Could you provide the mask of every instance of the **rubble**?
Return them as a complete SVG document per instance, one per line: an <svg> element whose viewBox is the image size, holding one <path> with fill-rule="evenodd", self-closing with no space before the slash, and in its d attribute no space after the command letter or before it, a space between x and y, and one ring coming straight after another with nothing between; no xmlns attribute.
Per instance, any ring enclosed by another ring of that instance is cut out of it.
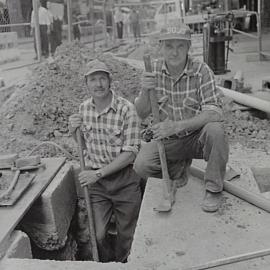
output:
<svg viewBox="0 0 270 270"><path fill-rule="evenodd" d="M95 56L91 49L76 41L72 43L60 46L57 50L54 61L49 61L41 63L33 68L31 77L29 77L29 82L17 90L15 94L0 107L0 126L5 127L0 130L2 139L0 143L0 148L2 152L14 152L29 151L41 141L53 140L61 144L68 145L72 145L69 139L68 119L70 115L78 111L79 104L87 97L87 91L83 75L84 73L85 64L90 60L97 57L106 63L111 71L113 79L112 88L115 92L133 102L136 96L138 95L141 71L138 70L124 62L119 61L109 53L96 52ZM44 151L43 155L50 156L50 151ZM12 136L16 138L15 142L10 140Z"/></svg>

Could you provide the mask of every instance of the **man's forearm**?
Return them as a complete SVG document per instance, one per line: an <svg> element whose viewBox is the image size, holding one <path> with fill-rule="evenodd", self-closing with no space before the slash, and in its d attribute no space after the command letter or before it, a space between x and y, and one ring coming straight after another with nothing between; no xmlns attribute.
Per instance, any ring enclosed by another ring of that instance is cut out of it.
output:
<svg viewBox="0 0 270 270"><path fill-rule="evenodd" d="M146 92L142 92L135 100L135 105L138 116L142 119L144 119L151 113L151 109L149 93Z"/></svg>
<svg viewBox="0 0 270 270"><path fill-rule="evenodd" d="M223 121L223 115L217 112L209 110L210 111L204 111L202 112L198 115L190 119L184 120L183 120L176 122L177 127L176 128L178 132L177 133L184 131L194 131L199 129L206 125L207 123L214 122L219 122Z"/></svg>
<svg viewBox="0 0 270 270"><path fill-rule="evenodd" d="M110 163L101 169L100 169L102 173L103 177L109 176L110 175L124 168L130 164L135 160L135 154L132 152L122 152L121 154Z"/></svg>

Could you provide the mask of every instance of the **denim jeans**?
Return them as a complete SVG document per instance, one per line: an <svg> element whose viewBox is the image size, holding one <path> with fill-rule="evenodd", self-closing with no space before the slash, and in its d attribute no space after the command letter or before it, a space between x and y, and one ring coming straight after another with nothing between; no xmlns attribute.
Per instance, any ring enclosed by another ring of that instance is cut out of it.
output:
<svg viewBox="0 0 270 270"><path fill-rule="evenodd" d="M165 147L169 173L172 180L179 178L179 170L181 170L181 162L193 159L193 158L200 159L204 159L207 163L205 178L205 185L207 190L214 192L220 192L223 188L223 182L226 169L226 164L228 161L229 148L222 124L218 122L212 122L207 124L201 129L187 136L179 138L176 137L172 139L163 140ZM157 144L154 140L144 145L143 145L134 163L134 169L139 176L146 180L149 177L154 177L161 178L161 168Z"/></svg>

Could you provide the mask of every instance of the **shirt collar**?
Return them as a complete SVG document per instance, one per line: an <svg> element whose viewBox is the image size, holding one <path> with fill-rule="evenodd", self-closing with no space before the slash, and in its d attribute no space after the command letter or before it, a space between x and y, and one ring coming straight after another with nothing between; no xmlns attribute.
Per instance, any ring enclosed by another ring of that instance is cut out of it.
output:
<svg viewBox="0 0 270 270"><path fill-rule="evenodd" d="M179 78L183 76L184 75L190 76L194 75L195 72L194 71L192 67L192 62L190 57L189 55L184 69L182 73L180 75L179 73ZM166 65L165 60L163 60L162 67L162 72L167 73L165 74L170 74Z"/></svg>
<svg viewBox="0 0 270 270"><path fill-rule="evenodd" d="M104 112L108 112L111 108L112 109L116 112L117 110L117 106L118 102L117 101L117 97L114 91L110 90L112 94L112 99L111 103L104 111ZM95 104L92 96L91 98L90 96L89 103L92 108L95 108Z"/></svg>

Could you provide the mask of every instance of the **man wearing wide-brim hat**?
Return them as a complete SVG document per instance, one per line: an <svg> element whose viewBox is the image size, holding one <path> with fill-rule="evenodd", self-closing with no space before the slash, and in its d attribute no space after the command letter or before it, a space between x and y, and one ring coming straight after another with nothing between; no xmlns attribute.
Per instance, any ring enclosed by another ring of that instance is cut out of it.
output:
<svg viewBox="0 0 270 270"><path fill-rule="evenodd" d="M105 63L96 59L87 64L86 70L84 76L87 87L89 98L82 103L79 108L79 113L75 114L70 117L70 129L73 134L79 127L85 144L88 168L79 174L79 181L82 187L88 186L93 209L97 243L100 261L105 262L112 260L119 262L125 262L129 254L141 202L140 179L133 169L132 164L139 150L140 142L139 120L134 105L125 99L118 96L110 89L112 77L111 72ZM111 246L106 236L113 212L115 216L117 234L116 238L115 257L111 256Z"/></svg>
<svg viewBox="0 0 270 270"><path fill-rule="evenodd" d="M165 146L166 156L168 164L169 173L172 180L178 181L178 187L186 184L187 178L183 177L181 169L183 162L189 164L193 158L204 159L207 163L205 178L205 194L201 205L203 210L209 212L217 211L221 203L221 193L223 189L223 183L226 166L228 159L228 145L222 124L223 114L220 93L216 87L215 80L212 70L203 62L193 59L189 54L191 43L191 33L189 27L180 23L172 23L163 27L157 37L160 43L163 58L153 61L152 66L153 73L145 72L142 77L142 88L140 94L135 101L135 105L140 118L146 118L151 112L149 90L155 89L158 101L161 122L152 127L153 140L143 146L135 161L134 169L145 181L149 176L161 178L161 168L156 140L161 138Z"/></svg>

